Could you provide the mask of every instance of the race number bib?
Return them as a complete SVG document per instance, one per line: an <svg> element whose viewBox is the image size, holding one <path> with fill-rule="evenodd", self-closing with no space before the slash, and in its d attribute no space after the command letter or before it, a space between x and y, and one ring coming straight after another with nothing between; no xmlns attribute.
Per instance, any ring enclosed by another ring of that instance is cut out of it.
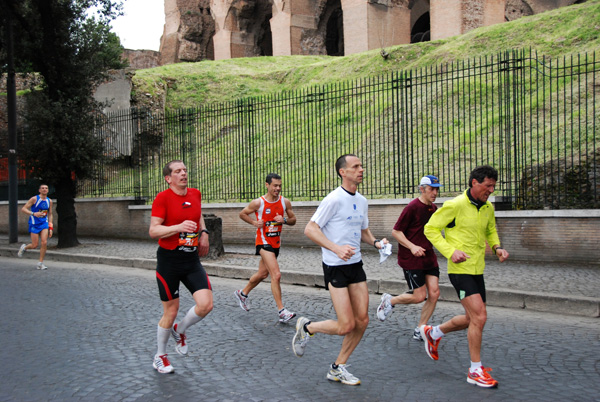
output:
<svg viewBox="0 0 600 402"><path fill-rule="evenodd" d="M178 249L185 252L193 252L197 250L198 246L198 232L190 233L183 232L179 234L179 245Z"/></svg>
<svg viewBox="0 0 600 402"><path fill-rule="evenodd" d="M278 222L274 221L270 221L265 224L266 228L265 229L266 237L279 237L281 233L282 228L282 224Z"/></svg>

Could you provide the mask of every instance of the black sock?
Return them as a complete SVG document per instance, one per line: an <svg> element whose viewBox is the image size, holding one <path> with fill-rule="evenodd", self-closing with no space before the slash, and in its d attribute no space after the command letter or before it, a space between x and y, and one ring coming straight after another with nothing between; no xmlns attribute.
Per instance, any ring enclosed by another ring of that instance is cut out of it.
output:
<svg viewBox="0 0 600 402"><path fill-rule="evenodd" d="M311 322L312 321L308 321L308 322L304 324L304 329L309 335L313 335L307 328L307 327Z"/></svg>
<svg viewBox="0 0 600 402"><path fill-rule="evenodd" d="M240 293L243 297L247 298L249 296L245 294L244 295L243 291L240 291Z"/></svg>
<svg viewBox="0 0 600 402"><path fill-rule="evenodd" d="M338 367L338 365L334 363L333 362L332 367L333 369L337 369Z"/></svg>

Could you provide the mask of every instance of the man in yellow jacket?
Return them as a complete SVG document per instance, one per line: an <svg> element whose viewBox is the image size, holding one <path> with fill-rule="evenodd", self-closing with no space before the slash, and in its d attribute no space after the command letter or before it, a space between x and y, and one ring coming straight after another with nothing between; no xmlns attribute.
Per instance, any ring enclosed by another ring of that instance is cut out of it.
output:
<svg viewBox="0 0 600 402"><path fill-rule="evenodd" d="M465 310L465 314L456 316L444 323L434 327L426 325L420 327L427 354L434 360L438 360L438 346L442 336L447 333L468 328L467 333L471 363L467 378L468 383L488 388L497 387L498 383L489 373L492 369L481 366L481 355L482 332L487 318L484 276L486 241L501 263L509 257L508 251L501 248L496 228L494 209L488 198L494 192L498 173L492 166L478 166L470 173L469 188L461 195L444 203L432 216L424 228L424 233L429 240L448 261L448 270L449 278ZM440 233L445 231L445 239Z"/></svg>

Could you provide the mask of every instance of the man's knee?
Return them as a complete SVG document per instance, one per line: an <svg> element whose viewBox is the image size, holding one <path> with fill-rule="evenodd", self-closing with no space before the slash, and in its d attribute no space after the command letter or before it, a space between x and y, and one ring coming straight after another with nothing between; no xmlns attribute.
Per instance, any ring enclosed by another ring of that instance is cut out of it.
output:
<svg viewBox="0 0 600 402"><path fill-rule="evenodd" d="M412 295L413 297L413 302L416 304L420 303L426 300L427 296L427 291L425 286L423 286L419 288L414 290Z"/></svg>
<svg viewBox="0 0 600 402"><path fill-rule="evenodd" d="M338 324L338 329L337 334L341 336L344 336L350 333L354 330L355 326L355 322L353 321L349 321L351 322L339 323Z"/></svg>
<svg viewBox="0 0 600 402"><path fill-rule="evenodd" d="M483 328L487 320L487 313L485 309L485 307L483 310L479 311L471 316L470 319L470 325L474 325L480 328Z"/></svg>
<svg viewBox="0 0 600 402"><path fill-rule="evenodd" d="M355 328L362 329L360 330L365 330L367 327L369 323L369 319L370 321L368 314L365 315L357 318L356 317L355 324Z"/></svg>
<svg viewBox="0 0 600 402"><path fill-rule="evenodd" d="M163 319L165 320L172 325L174 322L176 318L178 313L178 309L174 308L167 308L163 313Z"/></svg>
<svg viewBox="0 0 600 402"><path fill-rule="evenodd" d="M440 290L438 286L435 287L430 289L428 289L428 298L429 300L437 302L437 301L439 298L440 294Z"/></svg>
<svg viewBox="0 0 600 402"><path fill-rule="evenodd" d="M212 300L211 300L196 306L196 311L197 315L203 317L207 315L212 311L214 306Z"/></svg>
<svg viewBox="0 0 600 402"><path fill-rule="evenodd" d="M281 272L278 270L271 274L271 281L279 283L281 279Z"/></svg>

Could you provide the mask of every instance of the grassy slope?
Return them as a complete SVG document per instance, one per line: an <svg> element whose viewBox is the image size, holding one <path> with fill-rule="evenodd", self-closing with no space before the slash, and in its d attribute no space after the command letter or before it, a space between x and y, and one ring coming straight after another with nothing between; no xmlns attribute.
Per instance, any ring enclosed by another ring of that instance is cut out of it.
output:
<svg viewBox="0 0 600 402"><path fill-rule="evenodd" d="M244 97L257 96L302 88L381 75L391 71L410 70L438 65L457 60L465 60L494 55L512 49L530 48L549 58L600 50L600 0L590 0L585 3L559 9L507 23L476 29L466 34L442 40L387 48L391 56L385 61L377 50L341 57L315 56L291 56L243 58L229 60L174 64L146 70L138 70L134 76L135 92L148 93L153 96L163 96L166 87L166 108L171 109L199 106L204 103L227 101Z"/></svg>

